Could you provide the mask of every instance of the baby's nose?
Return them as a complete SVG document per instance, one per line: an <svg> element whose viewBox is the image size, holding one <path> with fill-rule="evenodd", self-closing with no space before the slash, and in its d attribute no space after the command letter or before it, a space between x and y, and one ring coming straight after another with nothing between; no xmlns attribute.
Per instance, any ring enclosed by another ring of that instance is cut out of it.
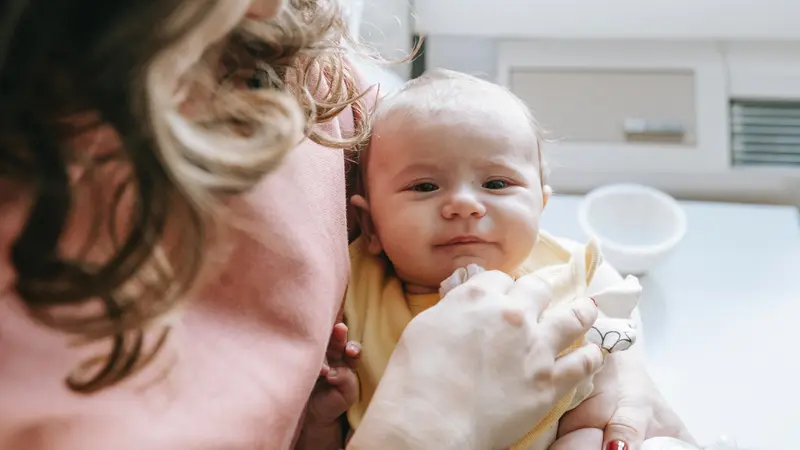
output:
<svg viewBox="0 0 800 450"><path fill-rule="evenodd" d="M464 218L473 217L483 217L486 213L486 209L482 202L473 194L466 192L460 192L451 197L448 202L444 205L442 213L443 217L447 219L450 219L458 217Z"/></svg>

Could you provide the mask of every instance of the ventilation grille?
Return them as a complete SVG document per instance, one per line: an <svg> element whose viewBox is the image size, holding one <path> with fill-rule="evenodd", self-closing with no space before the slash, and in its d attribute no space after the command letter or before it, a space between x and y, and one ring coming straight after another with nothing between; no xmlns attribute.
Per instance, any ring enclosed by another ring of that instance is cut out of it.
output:
<svg viewBox="0 0 800 450"><path fill-rule="evenodd" d="M734 166L795 166L800 167L800 102L740 101L736 100L731 103L731 140Z"/></svg>

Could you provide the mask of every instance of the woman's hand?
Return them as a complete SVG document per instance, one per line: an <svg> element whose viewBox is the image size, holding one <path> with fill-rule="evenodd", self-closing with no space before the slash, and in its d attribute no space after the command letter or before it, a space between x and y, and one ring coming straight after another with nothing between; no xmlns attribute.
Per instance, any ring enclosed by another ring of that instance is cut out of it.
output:
<svg viewBox="0 0 800 450"><path fill-rule="evenodd" d="M566 450L639 450L643 441L648 438L659 436L673 437L694 444L694 440L683 423L666 402L644 369L640 354L630 351L609 355L602 371L595 376L593 395L561 419L559 430L559 438L551 449Z"/></svg>
<svg viewBox="0 0 800 450"><path fill-rule="evenodd" d="M557 400L597 371L602 366L602 356L598 346L588 345L561 357L556 356L585 334L597 318L597 310L591 300L583 299L546 310L552 295L545 283L533 276L522 277L516 282L501 272L482 272L472 267L461 274L467 281L449 292L439 303L413 319L402 335L364 419L347 448L352 450L381 448L388 450L417 448L458 449L495 449L510 446L547 414Z"/></svg>

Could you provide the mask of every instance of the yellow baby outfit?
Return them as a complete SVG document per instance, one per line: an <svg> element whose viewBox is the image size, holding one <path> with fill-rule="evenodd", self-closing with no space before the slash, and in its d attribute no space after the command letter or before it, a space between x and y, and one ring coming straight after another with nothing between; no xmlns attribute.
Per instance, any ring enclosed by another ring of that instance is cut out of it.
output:
<svg viewBox="0 0 800 450"><path fill-rule="evenodd" d="M345 302L345 319L349 330L347 338L361 343L362 353L357 370L359 382L359 398L348 412L348 419L354 429L358 427L387 365L391 354L405 328L415 315L436 304L439 300L439 294L410 295L405 293L401 282L395 275L385 258L372 255L367 250L363 239L358 239L350 245L351 276ZM510 275L517 277L534 272L551 286L554 296L551 304L569 301L585 294L587 288L601 259L598 248L593 241L574 252L567 249L553 237L544 232L540 232L539 238L529 257L516 272ZM556 423L569 408L574 407L575 390L559 401L540 423L532 424L532 430L520 441L511 449L526 449L546 430ZM583 344L583 339L575 344L566 352L574 350Z"/></svg>

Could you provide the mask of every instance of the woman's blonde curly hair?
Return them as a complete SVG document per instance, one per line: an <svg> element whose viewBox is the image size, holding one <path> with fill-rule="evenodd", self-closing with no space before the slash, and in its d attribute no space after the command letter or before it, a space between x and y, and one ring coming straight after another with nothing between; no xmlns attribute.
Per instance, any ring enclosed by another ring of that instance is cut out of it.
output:
<svg viewBox="0 0 800 450"><path fill-rule="evenodd" d="M111 351L80 366L66 381L71 390L88 393L119 382L147 364L164 344L169 327L159 326L155 345L145 346L145 331L175 306L195 280L204 260L211 224L215 223L221 196L247 192L280 163L285 154L306 137L329 148L354 148L367 137L365 105L346 60L347 50L358 47L349 35L337 1L290 0L276 19L261 22L245 19L224 41L209 49L184 77L187 92L168 92L155 67L164 50L188 34L221 0L196 0L189 15L184 0L73 1L1 0L0 9L0 180L24 186L33 198L26 221L9 255L17 275L15 288L33 318L52 328L91 341L112 339ZM82 249L63 249L63 236L69 232L79 192L90 192L96 201L81 204L81 213L92 210ZM357 121L354 134L341 140L316 132L313 125L330 120L350 106ZM75 144L87 131L112 130L119 145L108 151L93 153ZM206 101L191 115L179 114L177 97L200 94Z"/></svg>

